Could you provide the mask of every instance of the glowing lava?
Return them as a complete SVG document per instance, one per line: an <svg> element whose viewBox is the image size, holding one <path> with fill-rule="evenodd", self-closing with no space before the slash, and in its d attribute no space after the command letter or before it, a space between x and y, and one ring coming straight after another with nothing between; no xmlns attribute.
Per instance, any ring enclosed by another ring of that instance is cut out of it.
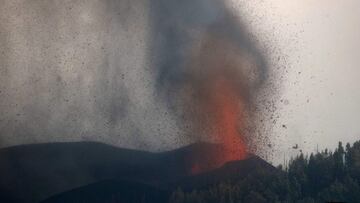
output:
<svg viewBox="0 0 360 203"><path fill-rule="evenodd" d="M241 115L243 114L243 105L237 92L236 85L222 76L218 76L210 89L212 93L209 97L206 105L207 113L211 118L209 119L207 125L212 125L212 137L220 143L217 148L215 148L203 155L194 159L192 164L191 171L192 174L197 174L206 171L221 167L226 163L230 161L246 159L247 154L246 145L242 139L242 137L238 130L238 129L242 127Z"/></svg>
<svg viewBox="0 0 360 203"><path fill-rule="evenodd" d="M238 116L241 115L243 110L242 105L236 92L233 86L230 82L223 78L218 78L215 84L213 99L214 123L216 131L214 136L220 141L224 148L223 152L217 156L217 158L220 165L227 161L244 159L246 156L246 146L243 141L241 136L238 131L238 127L241 125L241 121Z"/></svg>
<svg viewBox="0 0 360 203"><path fill-rule="evenodd" d="M248 114L250 114L248 105L251 99L251 90L250 86L251 71L247 70L254 70L248 55L224 37L209 34L203 38L200 48L194 50L193 56L189 68L189 82L192 92L187 95L191 95L186 102L195 111L189 111L190 119L193 121L195 128L194 132L200 134L200 141L211 142L215 142L219 144L215 149L207 150L190 158L191 164L190 170L192 174L195 174L221 167L226 163L232 161L245 159L247 156L247 146L243 138L245 137L244 130L247 125L250 118Z"/></svg>

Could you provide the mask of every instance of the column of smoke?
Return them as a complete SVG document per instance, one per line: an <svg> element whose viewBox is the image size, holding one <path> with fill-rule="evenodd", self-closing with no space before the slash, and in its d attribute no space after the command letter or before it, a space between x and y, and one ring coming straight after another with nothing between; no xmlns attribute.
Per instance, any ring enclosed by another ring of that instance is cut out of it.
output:
<svg viewBox="0 0 360 203"><path fill-rule="evenodd" d="M158 72L157 87L160 98L165 99L169 107L179 118L179 123L187 130L188 138L194 142L215 142L220 144L216 151L199 157L189 157L191 164L191 172L196 173L218 167L229 161L245 159L250 151L257 146L250 145L255 138L248 130L257 127L253 120L253 115L255 107L255 98L259 89L265 80L267 73L265 61L261 55L247 37L247 32L238 20L231 13L222 1L210 0L185 0L181 1L171 0L164 0L154 3L153 12L156 13L154 24L156 32L152 39L155 52L159 54L154 64Z"/></svg>

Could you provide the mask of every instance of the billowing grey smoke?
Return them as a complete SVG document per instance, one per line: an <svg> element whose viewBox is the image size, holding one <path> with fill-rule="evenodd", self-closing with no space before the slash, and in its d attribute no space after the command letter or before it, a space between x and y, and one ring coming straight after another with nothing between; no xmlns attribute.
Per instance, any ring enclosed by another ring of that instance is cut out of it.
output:
<svg viewBox="0 0 360 203"><path fill-rule="evenodd" d="M88 140L100 141L120 146L131 147L154 150L172 148L193 141L185 127L195 121L186 121L186 112L192 97L199 97L195 95L189 95L185 87L189 84L204 85L207 77L206 66L195 70L193 63L203 48L204 40L208 37L224 40L235 46L236 51L228 53L243 53L238 58L248 64L240 71L246 84L246 91L253 95L266 77L267 73L265 61L246 36L247 32L226 7L225 2L218 0L112 0L98 1L94 0L82 1L73 0L61 2L53 0L29 1L22 0L10 1L2 0L0 11L0 147L27 143Z"/></svg>
<svg viewBox="0 0 360 203"><path fill-rule="evenodd" d="M152 3L151 17L154 28L149 40L152 44L151 50L154 54L153 66L157 73L156 84L156 89L161 99L166 101L169 109L176 115L183 129L189 129L188 136L195 140L204 136L198 134L205 134L207 138L209 133L205 128L210 128L210 124L205 121L210 117L214 117L213 113L206 112L202 109L216 92L210 89L217 81L217 77L221 75L234 84L238 95L237 101L245 103L248 116L246 122L252 122L250 116L255 107L255 98L261 85L265 82L267 75L267 66L264 58L251 41L245 27L226 5L224 1L212 0L159 0ZM193 124L197 127L202 129L194 130ZM255 128L253 124L247 127Z"/></svg>
<svg viewBox="0 0 360 203"><path fill-rule="evenodd" d="M257 85L258 86L265 81L267 73L266 63L263 57L250 41L247 35L245 28L237 18L227 9L224 1L214 0L185 0L181 1L173 0L159 0L154 2L151 6L152 10L152 17L154 29L152 35L150 35L153 48L152 50L157 57L155 68L159 70L158 84L159 88L172 86L174 84L183 82L187 78L185 65L191 53L188 52L194 44L201 43L201 38L208 32L212 32L223 35L235 45L249 52L255 59L258 76ZM173 83L168 85L167 83Z"/></svg>

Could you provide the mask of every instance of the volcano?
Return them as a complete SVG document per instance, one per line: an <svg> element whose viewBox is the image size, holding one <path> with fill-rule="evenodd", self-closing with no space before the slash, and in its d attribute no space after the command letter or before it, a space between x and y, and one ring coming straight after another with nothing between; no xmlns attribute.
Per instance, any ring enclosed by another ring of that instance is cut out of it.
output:
<svg viewBox="0 0 360 203"><path fill-rule="evenodd" d="M0 202L37 202L41 201L48 202L110 202L114 194L119 194L123 198L121 202L140 202L144 200L133 200L146 194L147 202L165 202L171 192L179 187L189 191L222 181L242 179L250 174L257 168L275 172L277 169L260 158L254 155L248 155L246 159L228 162L220 167L197 174L192 173L193 159L202 160L205 164L215 154L223 150L221 145L206 143L197 143L171 151L156 153L127 149L118 148L103 144L91 142L76 142L72 143L54 143L27 145L5 148L0 150Z"/></svg>

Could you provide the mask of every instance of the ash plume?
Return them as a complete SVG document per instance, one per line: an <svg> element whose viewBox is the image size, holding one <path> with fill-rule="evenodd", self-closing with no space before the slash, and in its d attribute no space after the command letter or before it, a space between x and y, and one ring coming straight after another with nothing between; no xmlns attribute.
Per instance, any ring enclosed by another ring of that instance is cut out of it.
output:
<svg viewBox="0 0 360 203"><path fill-rule="evenodd" d="M215 157L215 166L227 161L245 158L247 153L257 146L247 146L252 140L257 140L247 129L257 128L253 118L257 93L267 78L267 67L265 58L250 39L245 27L226 5L224 1L210 0L186 0L182 1L170 0L155 1L152 7L152 15L154 31L151 36L152 50L156 56L153 61L153 67L157 73L156 86L157 93L177 117L179 125L186 129L187 138L191 141L210 141L222 143L226 152Z"/></svg>

